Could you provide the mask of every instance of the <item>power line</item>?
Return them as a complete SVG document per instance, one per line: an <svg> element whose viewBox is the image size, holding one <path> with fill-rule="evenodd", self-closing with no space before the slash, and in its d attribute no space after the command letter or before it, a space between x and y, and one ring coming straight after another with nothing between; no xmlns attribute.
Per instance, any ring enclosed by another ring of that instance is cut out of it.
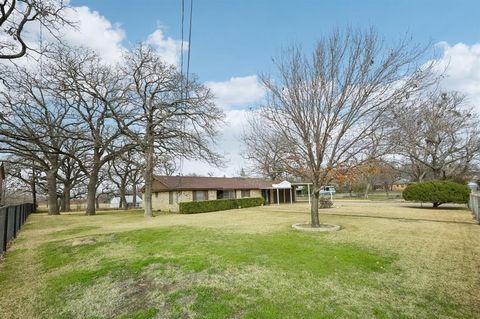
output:
<svg viewBox="0 0 480 319"><path fill-rule="evenodd" d="M190 10L189 29L188 47L187 64L186 84L186 95L188 98L188 94L189 74L190 65L191 45L192 26L193 14L193 0L190 0Z"/></svg>
<svg viewBox="0 0 480 319"><path fill-rule="evenodd" d="M183 59L184 53L183 55L184 47L184 14L185 4L185 0L182 0L181 3L181 46L180 65L180 72L183 77L183 66L184 62ZM182 93L183 95L183 91L182 89Z"/></svg>
<svg viewBox="0 0 480 319"><path fill-rule="evenodd" d="M193 14L193 0L190 0L189 24L188 39L188 45L187 62L185 79L185 87L180 91L180 97L183 101L184 98L187 99L189 95L189 81L191 49L192 28ZM180 71L182 79L184 75L184 38L185 16L185 0L181 0L181 44ZM184 159L185 158L181 157L179 170L181 177L183 173ZM186 124L184 119L182 122L182 129L184 133L186 129ZM182 102L182 106L185 112L185 104L186 103ZM184 140L182 137L182 145L185 145Z"/></svg>

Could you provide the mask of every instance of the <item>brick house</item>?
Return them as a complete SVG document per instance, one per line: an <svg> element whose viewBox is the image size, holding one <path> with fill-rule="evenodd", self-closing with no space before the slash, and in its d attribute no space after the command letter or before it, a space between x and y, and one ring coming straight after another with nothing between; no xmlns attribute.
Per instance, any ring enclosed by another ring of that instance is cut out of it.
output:
<svg viewBox="0 0 480 319"><path fill-rule="evenodd" d="M290 202L294 201L294 192L290 183L286 182L278 184L272 184L272 181L259 178L251 178L235 177L231 178L223 177L176 176L154 176L152 187L152 208L156 210L177 212L180 209L178 203L182 202L225 199L253 197L263 197L267 204L274 203ZM275 188L274 185L283 185Z"/></svg>

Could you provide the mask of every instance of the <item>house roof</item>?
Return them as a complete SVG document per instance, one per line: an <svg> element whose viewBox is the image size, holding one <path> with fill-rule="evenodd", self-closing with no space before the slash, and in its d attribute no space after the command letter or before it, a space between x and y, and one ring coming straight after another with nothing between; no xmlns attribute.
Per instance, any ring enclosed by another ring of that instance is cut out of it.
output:
<svg viewBox="0 0 480 319"><path fill-rule="evenodd" d="M259 178L251 178L235 177L231 178L223 177L210 177L188 176L154 176L154 180L152 186L152 192L168 191L175 190L210 190L215 189L219 190L246 189L259 189L271 187L272 183L271 181Z"/></svg>

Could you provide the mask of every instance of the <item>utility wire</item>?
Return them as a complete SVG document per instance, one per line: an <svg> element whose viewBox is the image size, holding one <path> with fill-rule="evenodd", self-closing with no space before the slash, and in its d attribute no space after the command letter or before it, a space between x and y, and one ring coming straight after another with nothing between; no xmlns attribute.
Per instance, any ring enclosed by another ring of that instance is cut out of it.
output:
<svg viewBox="0 0 480 319"><path fill-rule="evenodd" d="M185 22L185 0L181 0L181 45L180 68L181 78L183 83L184 73L184 40L185 32L184 34ZM191 26L192 14L191 10L192 8L192 2L190 5L190 16L189 35L188 37L189 41L188 50L189 50L187 58L187 68L185 77L186 81L185 82L185 86L182 85L180 96L181 100L188 98L188 85L190 57ZM179 168L180 178L179 182L181 185L181 181L183 173L184 160L183 155L180 159L180 163ZM185 120L182 120L182 131L185 132L186 127ZM185 104L182 100L182 107L184 113L185 111ZM183 137L182 139L182 143L183 149L185 144Z"/></svg>
<svg viewBox="0 0 480 319"><path fill-rule="evenodd" d="M183 62L184 53L183 55L184 47L184 14L185 4L185 0L182 0L181 3L181 46L180 65L180 72L183 77L183 67L184 61ZM182 96L183 94L183 89L182 91Z"/></svg>
<svg viewBox="0 0 480 319"><path fill-rule="evenodd" d="M193 12L193 0L190 0L190 10L189 25L189 29L188 48L187 62L186 81L186 94L188 98L188 94L189 74L190 65L191 45L192 28Z"/></svg>
<svg viewBox="0 0 480 319"><path fill-rule="evenodd" d="M190 65L192 29L193 11L193 0L190 0L189 24L188 39L188 45L187 62L185 79L186 79L184 89L182 86L181 94L180 92L182 101L183 98L188 99L189 95L189 73ZM183 81L184 71L184 52L184 35L185 13L185 0L182 0L181 3L181 46L180 69L182 81ZM183 173L184 159L183 155L180 159L180 168L179 166L180 179L179 183L181 183ZM186 129L186 125L185 120L182 120L182 129L184 134ZM182 103L183 110L185 113L185 102ZM183 149L185 144L183 137L182 139L182 143Z"/></svg>

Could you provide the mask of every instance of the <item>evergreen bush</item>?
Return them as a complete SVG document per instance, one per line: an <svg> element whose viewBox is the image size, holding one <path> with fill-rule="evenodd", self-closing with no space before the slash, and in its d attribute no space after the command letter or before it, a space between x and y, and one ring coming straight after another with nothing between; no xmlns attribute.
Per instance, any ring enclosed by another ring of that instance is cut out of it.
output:
<svg viewBox="0 0 480 319"><path fill-rule="evenodd" d="M470 189L465 185L450 181L444 181L436 180L408 185L402 194L404 200L409 201L432 203L433 207L435 208L445 203L455 203L464 204L468 202Z"/></svg>

